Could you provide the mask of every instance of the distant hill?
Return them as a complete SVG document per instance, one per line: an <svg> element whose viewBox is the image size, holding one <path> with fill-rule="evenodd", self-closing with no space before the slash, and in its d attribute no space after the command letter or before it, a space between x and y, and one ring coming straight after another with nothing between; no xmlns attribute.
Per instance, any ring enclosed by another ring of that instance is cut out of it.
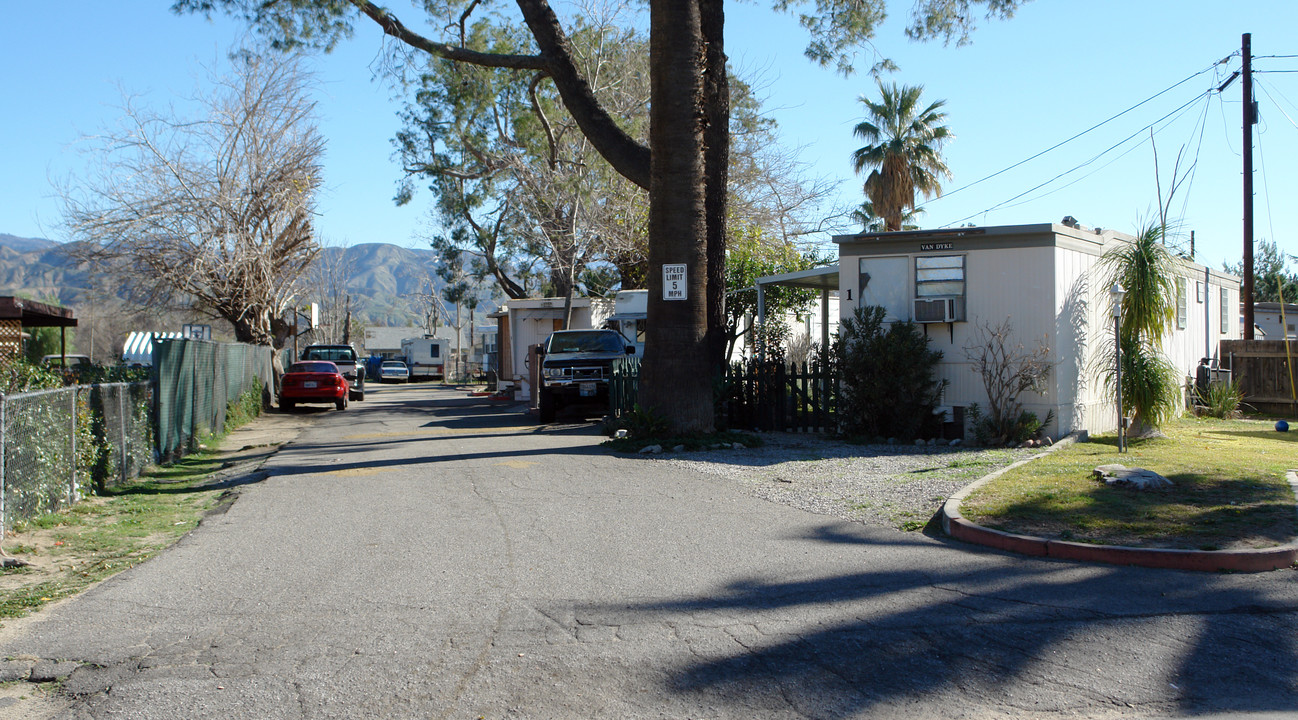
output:
<svg viewBox="0 0 1298 720"><path fill-rule="evenodd" d="M411 249L384 243L366 243L345 248L327 247L322 250L321 262L343 269L347 279L345 285L351 299L353 316L366 325L408 326L421 324L416 310L412 311L410 295L425 290L424 283L427 275L435 275L436 256L431 250ZM53 298L63 305L77 307L87 302L91 283L91 272L75 263L65 254L63 245L44 239L24 238L0 233L0 295L23 295L37 299ZM480 310L494 309L496 303L484 303ZM439 290L443 283L435 279Z"/></svg>
<svg viewBox="0 0 1298 720"><path fill-rule="evenodd" d="M25 238L7 234L0 233L0 248L7 248L20 253L50 249L57 244L47 239L29 238Z"/></svg>

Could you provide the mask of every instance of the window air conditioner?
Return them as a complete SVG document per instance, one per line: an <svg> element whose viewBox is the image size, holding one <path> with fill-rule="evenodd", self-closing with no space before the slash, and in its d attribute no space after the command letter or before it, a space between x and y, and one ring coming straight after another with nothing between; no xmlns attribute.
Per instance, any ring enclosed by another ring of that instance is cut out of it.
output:
<svg viewBox="0 0 1298 720"><path fill-rule="evenodd" d="M941 297L939 298L917 298L913 300L913 315L915 323L949 323L964 320L964 299L959 297Z"/></svg>

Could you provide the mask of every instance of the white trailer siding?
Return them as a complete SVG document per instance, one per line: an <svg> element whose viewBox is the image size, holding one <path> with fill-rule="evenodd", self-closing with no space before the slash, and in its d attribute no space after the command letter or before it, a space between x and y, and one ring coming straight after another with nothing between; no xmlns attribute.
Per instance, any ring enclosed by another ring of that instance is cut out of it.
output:
<svg viewBox="0 0 1298 720"><path fill-rule="evenodd" d="M439 379L445 379L445 367L450 356L448 340L440 338L408 338L401 341L401 351L410 372L410 380Z"/></svg>
<svg viewBox="0 0 1298 720"><path fill-rule="evenodd" d="M891 319L914 320L912 301L917 297L916 258L940 256L964 258L963 320L924 324L933 349L944 352L937 375L948 382L943 405L967 407L974 402L985 406L988 395L966 356L966 348L974 344L979 325L997 326L1008 319L1013 331L1013 341L1029 350L1042 343L1049 349L1052 371L1045 392L1021 394L1019 402L1043 420L1052 411L1056 421L1046 430L1055 437L1076 430L1111 432L1117 427L1117 411L1102 381L1106 370L1095 359L1114 343L1109 291L1099 260L1106 250L1131 238L1119 233L1052 224L839 236L840 249L840 306L843 317L850 317L860 302L886 305ZM1176 325L1163 344L1165 357L1182 373L1191 377L1200 357L1211 356L1221 339L1239 338L1238 322L1233 320L1239 295L1239 279L1182 259L1179 269L1186 297L1182 328ZM1222 328L1222 311L1227 312L1225 332ZM1223 308L1222 290L1228 299Z"/></svg>

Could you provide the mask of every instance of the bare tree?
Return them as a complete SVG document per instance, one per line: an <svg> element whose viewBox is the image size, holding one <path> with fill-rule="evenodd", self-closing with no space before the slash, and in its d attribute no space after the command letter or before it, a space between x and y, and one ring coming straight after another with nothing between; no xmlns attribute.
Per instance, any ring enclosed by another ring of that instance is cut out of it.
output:
<svg viewBox="0 0 1298 720"><path fill-rule="evenodd" d="M354 259L345 247L322 249L305 275L311 288L310 296L299 300L316 300L319 309L318 327L312 328L312 341L334 344L344 342L350 298L347 283L356 270ZM299 308L305 302L298 302Z"/></svg>
<svg viewBox="0 0 1298 720"><path fill-rule="evenodd" d="M411 302L412 309L421 319L421 326L428 337L435 336L438 325L445 321L448 315L439 293L436 281L431 273L425 270L416 292L404 294Z"/></svg>
<svg viewBox="0 0 1298 720"><path fill-rule="evenodd" d="M292 323L285 313L292 307L299 279L318 253L311 226L315 192L320 184L324 141L316 129L308 75L297 57L275 54L262 57L244 51L232 58L233 72L213 78L214 89L197 99L204 115L194 119L151 113L128 98L120 126L92 139L99 163L95 174L63 188L64 221L71 237L80 241L79 257L109 271L138 294L165 303L179 298L209 316L230 321L237 341L282 347L292 333Z"/></svg>
<svg viewBox="0 0 1298 720"><path fill-rule="evenodd" d="M996 327L986 322L976 322L974 334L963 348L972 370L981 376L988 398L988 405L983 428L975 427L975 434L985 435L989 444L998 444L1007 440L1022 440L1015 436L1023 431L1026 420L1019 397L1024 392L1044 392L1051 368L1049 347L1041 340L1033 350L1014 340L1011 321L1007 318ZM1033 434L1051 421L1050 417L1033 428L1025 428Z"/></svg>

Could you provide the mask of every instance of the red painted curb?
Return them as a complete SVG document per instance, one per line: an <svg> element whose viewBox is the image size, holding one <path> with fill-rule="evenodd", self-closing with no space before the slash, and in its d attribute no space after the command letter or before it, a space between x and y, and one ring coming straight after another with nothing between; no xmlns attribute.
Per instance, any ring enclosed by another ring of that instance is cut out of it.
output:
<svg viewBox="0 0 1298 720"><path fill-rule="evenodd" d="M1098 545L1040 538L997 531L971 522L958 514L958 500L952 517L944 505L942 523L947 534L957 540L1029 556L1155 568L1201 571L1265 572L1289 567L1298 562L1298 546L1291 544L1278 547L1253 550L1221 551L1187 550Z"/></svg>
<svg viewBox="0 0 1298 720"><path fill-rule="evenodd" d="M1291 545L1257 550L1223 551L1186 550L1093 545L1073 542L1050 540L1047 544L1047 556L1069 559L1148 567L1201 571L1263 572L1288 567L1298 560L1298 549Z"/></svg>
<svg viewBox="0 0 1298 720"><path fill-rule="evenodd" d="M1024 555L1040 557L1048 555L1048 543L1040 538L998 531L969 522L962 517L950 519L947 533L955 539Z"/></svg>
<svg viewBox="0 0 1298 720"><path fill-rule="evenodd" d="M1298 565L1298 541L1272 548L1216 551L1145 548L1088 544L1007 533L984 527L965 519L960 512L960 504L972 491L1008 470L1042 456L1038 455L1020 461L971 483L947 499L939 513L943 532L956 540L1030 556L1143 567L1200 571L1266 572ZM1289 470L1285 477L1298 498L1298 471ZM1067 444L1062 441L1045 452L1050 452Z"/></svg>

